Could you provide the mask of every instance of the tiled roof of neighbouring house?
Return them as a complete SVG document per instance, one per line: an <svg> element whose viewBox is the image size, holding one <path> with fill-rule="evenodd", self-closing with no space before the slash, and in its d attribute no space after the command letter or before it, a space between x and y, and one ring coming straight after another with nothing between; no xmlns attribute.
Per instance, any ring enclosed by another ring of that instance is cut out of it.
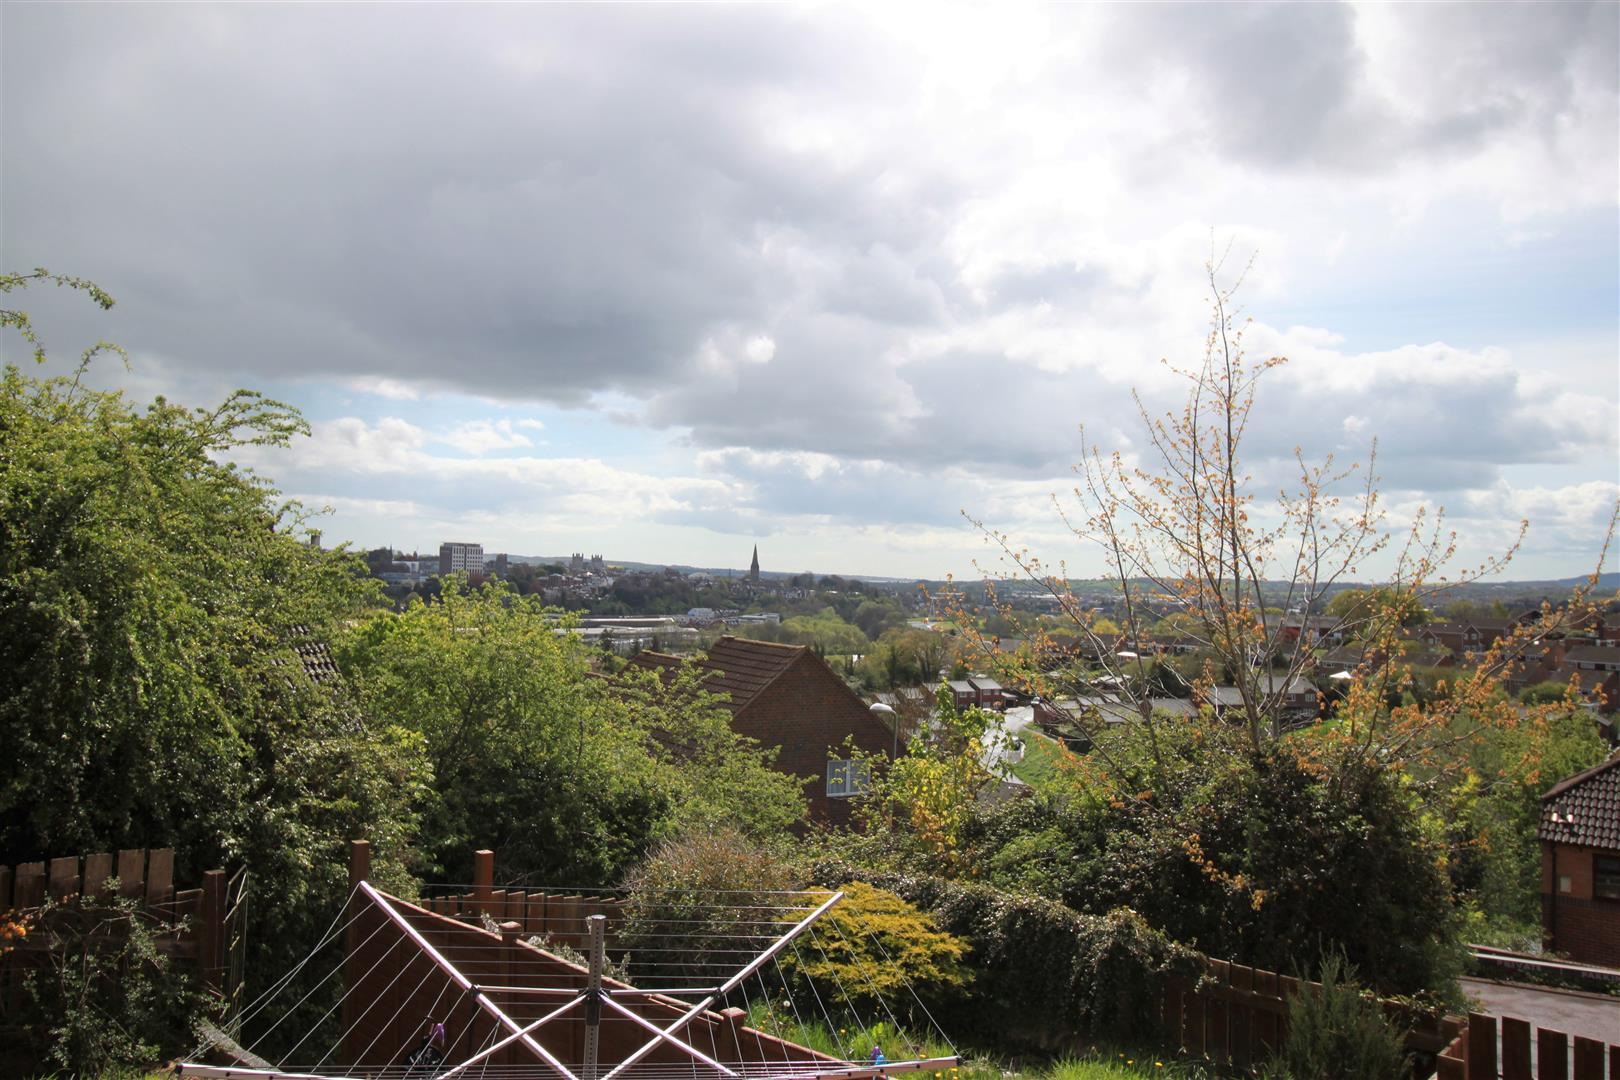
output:
<svg viewBox="0 0 1620 1080"><path fill-rule="evenodd" d="M1542 795L1542 815L1537 837L1543 840L1592 847L1620 850L1620 755L1615 755L1602 764L1564 780Z"/></svg>
<svg viewBox="0 0 1620 1080"><path fill-rule="evenodd" d="M725 695L727 705L733 713L741 711L764 689L809 651L807 646L782 644L723 636L709 647L706 656L693 660L698 667L712 673L704 682L704 689L717 695ZM659 670L679 665L679 658L645 651L632 658L631 665Z"/></svg>

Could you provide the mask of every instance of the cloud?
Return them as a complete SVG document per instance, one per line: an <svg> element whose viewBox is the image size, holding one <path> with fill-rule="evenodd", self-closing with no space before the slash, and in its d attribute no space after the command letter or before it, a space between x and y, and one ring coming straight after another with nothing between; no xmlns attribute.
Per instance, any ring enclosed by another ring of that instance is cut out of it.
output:
<svg viewBox="0 0 1620 1080"><path fill-rule="evenodd" d="M480 456L498 450L534 447L534 441L520 432L518 428L538 429L544 426L540 421L531 419L514 421L507 419L495 420L477 420L464 422L451 431L436 437L435 441L448 445L469 455Z"/></svg>

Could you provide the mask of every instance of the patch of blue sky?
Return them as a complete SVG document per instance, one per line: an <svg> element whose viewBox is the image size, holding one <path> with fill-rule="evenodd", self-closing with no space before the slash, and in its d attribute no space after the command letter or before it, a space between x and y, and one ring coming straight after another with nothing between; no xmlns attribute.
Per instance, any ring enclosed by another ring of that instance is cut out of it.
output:
<svg viewBox="0 0 1620 1080"><path fill-rule="evenodd" d="M1275 326L1311 325L1341 334L1345 352L1365 352L1440 341L1466 350L1603 334L1613 340L1620 325L1620 210L1614 206L1508 224L1474 206L1459 205L1434 209L1417 228L1353 238L1340 258L1298 259L1296 278L1279 303L1252 304L1254 315Z"/></svg>
<svg viewBox="0 0 1620 1080"><path fill-rule="evenodd" d="M526 441L474 451L436 440L422 449L436 457L493 459L514 457L589 458L615 464L634 464L639 470L657 472L659 463L672 470L686 455L669 456L667 436L633 422L634 403L601 395L588 406L563 408L526 401L505 402L481 396L354 379L328 380L268 381L263 391L296 405L311 422L356 417L372 425L385 418L397 418L420 428L433 440L480 423L507 424Z"/></svg>

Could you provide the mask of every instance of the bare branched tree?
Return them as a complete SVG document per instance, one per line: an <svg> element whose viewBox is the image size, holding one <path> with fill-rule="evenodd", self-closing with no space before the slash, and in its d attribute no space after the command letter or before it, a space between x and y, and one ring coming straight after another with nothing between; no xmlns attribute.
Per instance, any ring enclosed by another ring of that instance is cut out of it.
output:
<svg viewBox="0 0 1620 1080"><path fill-rule="evenodd" d="M1283 737L1296 720L1314 717L1319 703L1310 681L1323 642L1355 642L1360 649L1332 743L1353 753L1411 757L1459 735L1455 720L1465 712L1473 723L1508 722L1507 713L1487 709L1500 675L1529 643L1590 608L1596 575L1561 610L1546 609L1468 663L1442 706L1413 711L1390 706L1410 674L1399 659L1417 644L1406 627L1413 611L1431 607L1443 591L1501 572L1520 546L1527 522L1502 554L1447 575L1458 546L1441 510L1420 509L1403 527L1392 526L1380 496L1375 447L1363 463L1313 462L1296 446L1293 481L1269 499L1259 498L1244 452L1261 379L1286 359L1251 360L1245 353L1246 320L1234 301L1248 267L1225 284L1221 257L1205 264L1212 312L1201 363L1191 368L1168 367L1187 382L1187 396L1180 409L1158 415L1135 397L1148 440L1141 461L1085 443L1072 492L1052 499L1063 524L1082 544L1101 554L1116 595L1114 618L1104 619L1075 593L1066 562L1053 565L971 515L969 519L1000 553L994 579L1034 582L1058 614L1066 648L1047 620L1022 618L1026 645L1014 654L961 618L964 631L1005 677L1064 712L1069 728L1093 736L1111 719L1140 718L1157 753L1154 653L1169 643L1150 631L1168 618L1180 646L1207 657L1192 697L1207 704L1215 700L1254 752ZM1371 572L1383 575L1369 601L1330 619L1319 615L1331 590ZM1017 621L1022 614L1001 603L1002 614Z"/></svg>

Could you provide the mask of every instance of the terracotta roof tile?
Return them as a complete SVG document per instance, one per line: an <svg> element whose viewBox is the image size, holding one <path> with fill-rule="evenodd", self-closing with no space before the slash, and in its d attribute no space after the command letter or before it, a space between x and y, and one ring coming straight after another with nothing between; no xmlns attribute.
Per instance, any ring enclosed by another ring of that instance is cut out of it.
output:
<svg viewBox="0 0 1620 1080"><path fill-rule="evenodd" d="M1620 754L1599 765L1562 781L1542 796L1542 815L1538 835L1541 840L1615 850L1620 850Z"/></svg>
<svg viewBox="0 0 1620 1080"><path fill-rule="evenodd" d="M725 704L734 714L741 711L762 691L809 651L807 646L781 644L723 636L710 646L706 657L694 658L695 665L712 673L704 682L706 690L726 698ZM678 657L644 651L631 659L633 665L659 670L668 669L681 663Z"/></svg>

